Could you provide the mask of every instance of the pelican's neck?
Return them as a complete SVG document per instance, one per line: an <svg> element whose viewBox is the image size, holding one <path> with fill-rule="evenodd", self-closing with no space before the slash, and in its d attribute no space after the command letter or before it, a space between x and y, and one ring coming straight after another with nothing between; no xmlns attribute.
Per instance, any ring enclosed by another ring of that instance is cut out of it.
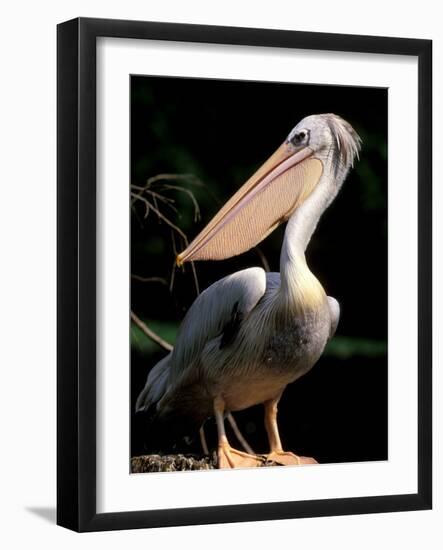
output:
<svg viewBox="0 0 443 550"><path fill-rule="evenodd" d="M287 223L280 259L280 268L281 280L280 295L284 303L301 310L315 309L324 301L325 293L322 286L306 264L305 251L313 233L321 216L336 194L336 187L330 176L330 172L325 170L316 187L309 197L295 211Z"/></svg>

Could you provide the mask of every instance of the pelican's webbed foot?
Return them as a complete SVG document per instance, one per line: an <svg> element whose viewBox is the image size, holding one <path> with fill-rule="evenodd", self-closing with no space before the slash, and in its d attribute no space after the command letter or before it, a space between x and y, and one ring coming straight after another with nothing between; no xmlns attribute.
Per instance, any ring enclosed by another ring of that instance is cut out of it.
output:
<svg viewBox="0 0 443 550"><path fill-rule="evenodd" d="M283 466L292 465L319 464L314 458L310 457L299 456L291 452L279 451L274 451L266 455L266 462L274 462Z"/></svg>
<svg viewBox="0 0 443 550"><path fill-rule="evenodd" d="M225 437L219 442L218 453L218 468L220 469L224 468L228 469L237 468L246 468L263 466L265 462L265 458L237 450L231 447Z"/></svg>

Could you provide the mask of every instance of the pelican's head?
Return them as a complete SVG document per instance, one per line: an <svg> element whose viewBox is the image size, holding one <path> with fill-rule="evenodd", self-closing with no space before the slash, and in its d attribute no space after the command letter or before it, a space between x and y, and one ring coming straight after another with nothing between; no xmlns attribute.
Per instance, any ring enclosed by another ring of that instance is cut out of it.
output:
<svg viewBox="0 0 443 550"><path fill-rule="evenodd" d="M287 220L309 197L321 180L336 184L331 186L331 200L342 183L360 148L360 138L348 122L333 113L307 116L295 126L281 145L271 156L227 202L209 223L177 258L178 266L187 261L212 259L216 260L228 258L242 253L257 245L281 223Z"/></svg>
<svg viewBox="0 0 443 550"><path fill-rule="evenodd" d="M290 132L285 142L288 146L292 145L295 152L308 147L313 153L313 157L319 159L325 168L332 167L335 177L343 179L347 172L353 165L354 160L358 155L361 144L361 139L349 123L337 115L329 113L329 114L310 115L301 120Z"/></svg>

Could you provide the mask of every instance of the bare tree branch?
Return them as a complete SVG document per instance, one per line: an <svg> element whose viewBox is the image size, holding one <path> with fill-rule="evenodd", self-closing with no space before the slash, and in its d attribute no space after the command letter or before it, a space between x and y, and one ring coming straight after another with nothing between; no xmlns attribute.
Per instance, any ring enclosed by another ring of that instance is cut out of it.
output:
<svg viewBox="0 0 443 550"><path fill-rule="evenodd" d="M188 240L185 233L176 225L172 222L160 211L156 202L156 197L153 197L154 204L150 203L146 198L140 195L134 194L136 193L131 193L135 200L141 200L145 205L146 209L145 218L146 218L150 210L154 211L157 216L168 225L172 228L182 237L186 244L186 247L188 244Z"/></svg>
<svg viewBox="0 0 443 550"><path fill-rule="evenodd" d="M166 341L149 328L132 310L131 313L131 319L144 333L148 337L166 350L172 352L173 346Z"/></svg>
<svg viewBox="0 0 443 550"><path fill-rule="evenodd" d="M197 297L200 293L199 284L196 270L195 265L193 261L190 262L190 263L194 281Z"/></svg>
<svg viewBox="0 0 443 550"><path fill-rule="evenodd" d="M161 277L154 277L156 276L150 277L145 277L135 274L131 274L131 278L140 282L151 283L155 282L160 283L166 285L168 285L167 281L163 278Z"/></svg>
<svg viewBox="0 0 443 550"><path fill-rule="evenodd" d="M189 196L193 204L194 208L194 220L195 222L199 220L200 218L200 209L197 201L192 191L183 187L182 187L171 185L164 184L162 187L164 189L170 189L185 193Z"/></svg>
<svg viewBox="0 0 443 550"><path fill-rule="evenodd" d="M263 266L265 271L268 272L270 272L270 266L268 261L265 255L262 251L257 245L254 249L257 254L258 255Z"/></svg>

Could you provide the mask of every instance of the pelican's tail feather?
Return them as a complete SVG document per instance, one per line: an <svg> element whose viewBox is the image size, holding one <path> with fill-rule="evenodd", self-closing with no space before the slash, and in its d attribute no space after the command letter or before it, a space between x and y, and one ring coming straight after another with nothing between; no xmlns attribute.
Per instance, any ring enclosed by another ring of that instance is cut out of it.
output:
<svg viewBox="0 0 443 550"><path fill-rule="evenodd" d="M139 395L137 399L135 408L136 412L146 411L158 403L165 393L167 389L168 383L171 353L170 353L156 364L149 373L145 386Z"/></svg>

